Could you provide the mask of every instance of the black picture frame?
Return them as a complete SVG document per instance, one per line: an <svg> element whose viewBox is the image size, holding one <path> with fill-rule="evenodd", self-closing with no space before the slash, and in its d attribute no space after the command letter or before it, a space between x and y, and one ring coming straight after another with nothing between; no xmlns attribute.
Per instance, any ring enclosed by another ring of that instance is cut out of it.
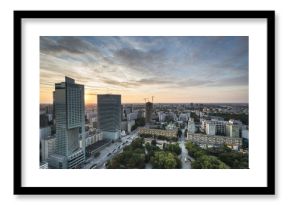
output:
<svg viewBox="0 0 290 205"><path fill-rule="evenodd" d="M275 194L275 118L275 11L14 11L14 195L46 195L50 194L57 195L113 195L125 194L130 195L203 195L207 194L216 195L271 195ZM21 108L22 104L22 75L23 71L21 66L22 60L22 19L32 19L34 18L40 19L71 18L77 18L81 19L92 18L135 18L139 19L154 18L193 18L246 19L250 18L257 19L266 19L267 23L267 126L267 143L267 187L22 187L22 163L21 156L22 151L21 147L22 141L22 124L21 120L22 112Z"/></svg>

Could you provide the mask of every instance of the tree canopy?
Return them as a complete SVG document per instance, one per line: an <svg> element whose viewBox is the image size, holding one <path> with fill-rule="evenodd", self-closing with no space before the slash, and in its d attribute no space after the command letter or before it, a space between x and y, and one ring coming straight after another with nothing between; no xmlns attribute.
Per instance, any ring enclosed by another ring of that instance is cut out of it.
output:
<svg viewBox="0 0 290 205"><path fill-rule="evenodd" d="M170 152L158 151L157 153L156 151L151 161L153 168L158 169L173 169L180 168L180 163L178 157L174 154Z"/></svg>

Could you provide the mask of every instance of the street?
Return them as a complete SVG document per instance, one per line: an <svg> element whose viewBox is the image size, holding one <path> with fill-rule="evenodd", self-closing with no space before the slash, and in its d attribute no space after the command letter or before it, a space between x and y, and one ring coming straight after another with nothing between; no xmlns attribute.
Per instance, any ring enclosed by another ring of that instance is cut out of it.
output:
<svg viewBox="0 0 290 205"><path fill-rule="evenodd" d="M180 139L179 144L179 145L181 149L180 159L182 164L182 169L191 169L191 158L188 154L188 152L186 148L185 147L184 132L183 130L182 135Z"/></svg>
<svg viewBox="0 0 290 205"><path fill-rule="evenodd" d="M92 156L93 157L88 158L87 161L88 163L82 168L85 169L105 169L107 161L111 159L116 155L122 152L124 147L130 144L138 135L137 129L131 133L121 138L121 141L117 141L104 148L104 149L100 151L100 155L96 158Z"/></svg>

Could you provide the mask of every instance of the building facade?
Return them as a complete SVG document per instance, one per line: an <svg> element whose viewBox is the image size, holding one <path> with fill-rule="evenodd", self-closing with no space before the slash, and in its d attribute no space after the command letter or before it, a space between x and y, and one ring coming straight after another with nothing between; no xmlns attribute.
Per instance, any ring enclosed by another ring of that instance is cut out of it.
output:
<svg viewBox="0 0 290 205"><path fill-rule="evenodd" d="M145 105L145 121L146 123L150 123L152 119L153 107L153 103L149 102L148 101Z"/></svg>
<svg viewBox="0 0 290 205"><path fill-rule="evenodd" d="M188 122L188 128L187 126L188 132L189 133L195 133L196 132L195 123L193 118L190 118Z"/></svg>
<svg viewBox="0 0 290 205"><path fill-rule="evenodd" d="M135 120L130 120L132 121L128 121L127 126L127 131L130 133L132 129L132 128L135 124Z"/></svg>
<svg viewBox="0 0 290 205"><path fill-rule="evenodd" d="M234 149L238 149L242 144L242 139L240 138L236 138L221 136L208 136L204 134L189 134L189 135L188 139L194 143L201 145L212 146L219 146L224 145L224 144L233 148Z"/></svg>
<svg viewBox="0 0 290 205"><path fill-rule="evenodd" d="M75 83L74 79L68 78L70 77L65 77L65 82L55 84L54 99L55 118L56 128L56 147L55 154L49 155L49 167L54 168L62 169L79 168L84 160L85 147L84 145L81 150L79 143L80 134L84 142L85 140L85 127L84 129L85 121L84 94L84 86Z"/></svg>
<svg viewBox="0 0 290 205"><path fill-rule="evenodd" d="M216 125L214 123L208 122L207 121L205 131L207 135L212 135L210 136L216 135Z"/></svg>
<svg viewBox="0 0 290 205"><path fill-rule="evenodd" d="M121 129L121 95L103 94L105 95L97 95L97 100L98 120L98 124L99 130L100 128L103 133L103 137L107 139L114 140L118 139L120 137Z"/></svg>
<svg viewBox="0 0 290 205"><path fill-rule="evenodd" d="M148 134L154 136L163 136L168 138L172 138L176 139L177 137L177 129L173 130L167 130L157 129L143 128L139 128L138 132L139 136L141 134Z"/></svg>
<svg viewBox="0 0 290 205"><path fill-rule="evenodd" d="M240 126L235 124L227 124L226 127L226 136L233 137L240 137Z"/></svg>
<svg viewBox="0 0 290 205"><path fill-rule="evenodd" d="M41 138L40 143L40 161L43 162L47 161L49 155L53 154L54 152L55 154L56 142L56 137L54 136L49 136Z"/></svg>

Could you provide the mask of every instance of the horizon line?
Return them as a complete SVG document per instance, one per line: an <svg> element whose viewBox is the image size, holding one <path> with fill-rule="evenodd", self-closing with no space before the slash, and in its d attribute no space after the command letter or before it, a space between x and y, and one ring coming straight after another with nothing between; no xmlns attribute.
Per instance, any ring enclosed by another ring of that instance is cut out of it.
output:
<svg viewBox="0 0 290 205"><path fill-rule="evenodd" d="M156 102L154 103L153 101L153 104L192 104L190 103L195 104L250 104L247 102L201 102L197 103L189 102L160 102L156 103ZM120 103L123 104L146 104L143 102L131 102L129 103ZM85 105L95 105L98 103L85 103ZM51 104L51 105L54 103L40 103L40 105L45 104Z"/></svg>

